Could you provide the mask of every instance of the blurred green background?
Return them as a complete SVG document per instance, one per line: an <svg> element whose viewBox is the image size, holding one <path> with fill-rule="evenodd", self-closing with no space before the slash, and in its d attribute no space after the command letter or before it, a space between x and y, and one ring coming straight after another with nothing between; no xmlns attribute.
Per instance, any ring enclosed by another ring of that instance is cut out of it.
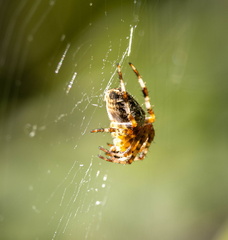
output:
<svg viewBox="0 0 228 240"><path fill-rule="evenodd" d="M195 1L99 1L43 1L10 1L0 2L1 29L0 44L0 178L0 239L100 239L209 240L228 240L228 148L227 133L228 114L226 110L228 83L227 78L228 46L227 17L228 2L223 0ZM121 62L123 74L127 89L143 105L143 98L135 76L126 62L132 61L138 69L147 85L157 118L155 125L156 134L155 139L145 160L128 166L121 166L103 161L96 157L99 153L98 146L103 146L112 140L110 134L90 134L91 129L110 126L102 96L105 89L119 86L115 66L116 62ZM130 57L125 54L129 46L130 28L134 29Z"/></svg>

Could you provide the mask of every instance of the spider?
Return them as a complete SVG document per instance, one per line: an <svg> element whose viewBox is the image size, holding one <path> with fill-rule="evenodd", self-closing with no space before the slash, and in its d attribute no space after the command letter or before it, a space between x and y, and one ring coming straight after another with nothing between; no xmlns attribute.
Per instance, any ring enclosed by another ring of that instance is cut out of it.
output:
<svg viewBox="0 0 228 240"><path fill-rule="evenodd" d="M117 71L120 82L120 88L111 89L106 91L104 99L106 102L106 107L109 118L111 122L109 128L101 128L92 130L91 133L106 132L111 133L113 140L113 144L106 144L111 148L108 150L102 147L98 148L105 153L106 156L98 155L98 157L106 161L121 164L130 164L135 161L144 159L148 151L148 149L155 136L155 132L152 124L155 120L155 116L150 103L150 99L148 95L148 90L143 81L141 76L138 71L132 63L128 63L136 75L142 91L145 101L145 106L150 117L146 117L146 113L135 99L126 91L124 82L122 76L121 68L119 64L117 64Z"/></svg>

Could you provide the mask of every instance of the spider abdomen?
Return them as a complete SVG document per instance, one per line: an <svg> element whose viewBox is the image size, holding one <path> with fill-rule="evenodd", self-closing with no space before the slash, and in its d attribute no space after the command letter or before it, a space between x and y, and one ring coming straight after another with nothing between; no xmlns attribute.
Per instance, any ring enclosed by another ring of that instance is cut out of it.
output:
<svg viewBox="0 0 228 240"><path fill-rule="evenodd" d="M108 114L110 121L112 121L120 123L125 123L129 122L129 115L127 111L127 108L129 105L130 113L134 118L137 124L137 125L141 125L144 123L145 119L145 112L135 99L128 93L126 91L127 99L129 101L126 102L123 96L124 93L119 89L111 89L106 92L105 96L106 106Z"/></svg>

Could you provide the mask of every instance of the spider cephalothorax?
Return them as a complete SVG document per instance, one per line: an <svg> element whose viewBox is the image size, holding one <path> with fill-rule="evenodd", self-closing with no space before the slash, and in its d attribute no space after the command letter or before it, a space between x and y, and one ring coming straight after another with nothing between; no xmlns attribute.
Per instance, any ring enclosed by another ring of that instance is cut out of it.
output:
<svg viewBox="0 0 228 240"><path fill-rule="evenodd" d="M98 147L103 151L104 151L107 157L99 155L100 158L110 162L118 163L123 164L130 164L134 161L139 160L143 160L147 153L149 147L153 139L155 134L154 129L152 124L155 120L155 116L151 106L150 101L148 94L148 91L139 73L133 64L129 63L135 73L137 77L143 93L145 100L145 104L149 117L146 117L146 113L134 98L125 90L125 86L123 81L121 69L119 63L117 66L117 71L119 76L120 82L120 87L115 89L111 89L106 91L105 96L106 106L108 115L111 122L110 124L110 128L95 129L91 131L92 133L97 132L111 132L113 139L113 144L107 144L111 148L108 150L102 147Z"/></svg>

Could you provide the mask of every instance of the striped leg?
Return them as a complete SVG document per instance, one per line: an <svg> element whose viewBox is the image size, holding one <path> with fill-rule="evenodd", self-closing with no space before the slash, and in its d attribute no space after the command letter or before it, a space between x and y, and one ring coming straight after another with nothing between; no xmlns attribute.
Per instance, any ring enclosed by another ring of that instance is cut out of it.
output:
<svg viewBox="0 0 228 240"><path fill-rule="evenodd" d="M101 128L99 129L94 129L90 131L91 133L104 132L111 133L112 132L116 132L116 128Z"/></svg>
<svg viewBox="0 0 228 240"><path fill-rule="evenodd" d="M114 158L123 158L124 155L124 157L128 156L128 154L131 149L131 147L129 147L126 151L122 152L116 152L116 151L112 149L113 150L108 150L102 147L99 147L100 150L104 151L107 156L110 156Z"/></svg>
<svg viewBox="0 0 228 240"><path fill-rule="evenodd" d="M129 62L129 66L130 65L132 69L135 73L138 79L138 81L141 87L143 95L145 100L145 104L147 111L150 116L148 120L148 122L154 122L155 120L155 115L151 106L150 102L149 93L148 95L148 90L141 76L138 71L133 64Z"/></svg>
<svg viewBox="0 0 228 240"><path fill-rule="evenodd" d="M142 135L141 137L135 145L135 150L133 151L131 156L128 161L130 165L133 161L139 160L143 160L145 156L142 158L141 159L139 155L139 158L137 155L139 154L142 147L145 141L147 141L147 137L149 137L145 134L146 135Z"/></svg>
<svg viewBox="0 0 228 240"><path fill-rule="evenodd" d="M125 164L123 165L127 164L131 164L126 160L120 160L117 158L107 158L101 155L98 155L98 157L106 161L119 164Z"/></svg>
<svg viewBox="0 0 228 240"><path fill-rule="evenodd" d="M155 134L154 128L153 128L152 124L145 126L146 129L144 130L147 132L146 137L147 135L146 139L147 138L144 143L143 143L141 148L140 151L139 155L135 158L135 161L139 160L143 160L145 157L147 153L152 141L153 141Z"/></svg>
<svg viewBox="0 0 228 240"><path fill-rule="evenodd" d="M143 146L141 146L140 152L138 156L134 159L134 161L143 160L145 157L148 151L149 147L151 143L151 140L150 142L148 138L145 143L144 142Z"/></svg>

